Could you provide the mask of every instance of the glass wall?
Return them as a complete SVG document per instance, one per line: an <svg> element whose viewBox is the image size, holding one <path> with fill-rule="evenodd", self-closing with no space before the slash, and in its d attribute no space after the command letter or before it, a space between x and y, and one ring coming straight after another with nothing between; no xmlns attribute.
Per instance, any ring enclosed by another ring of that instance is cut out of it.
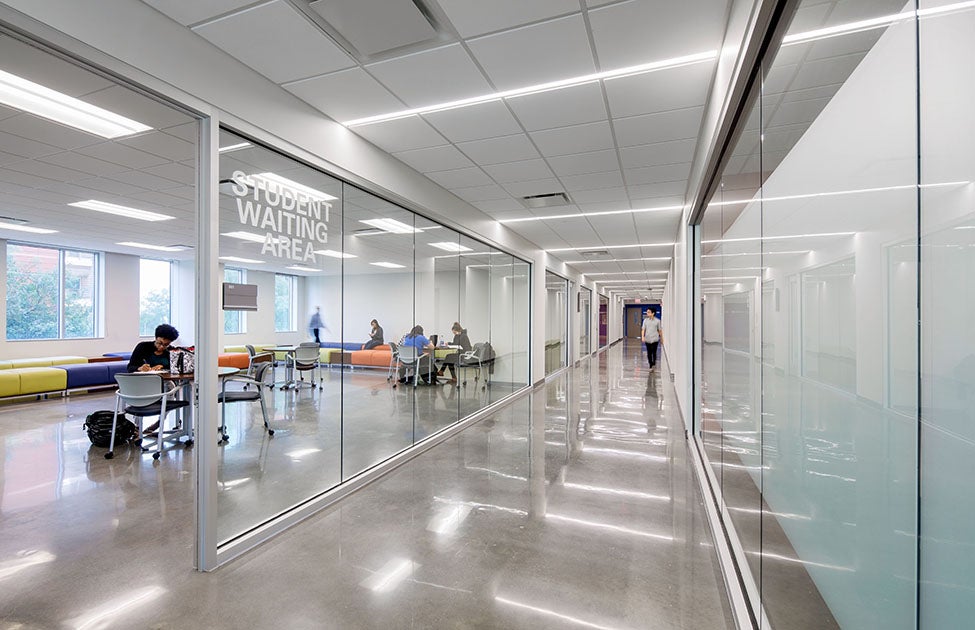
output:
<svg viewBox="0 0 975 630"><path fill-rule="evenodd" d="M558 275L546 270L546 308L545 371L546 375L556 371L568 365L568 310L569 281Z"/></svg>
<svg viewBox="0 0 975 630"><path fill-rule="evenodd" d="M725 526L734 530L740 562L750 570L750 599L767 614L762 627L949 628L971 625L975 552L975 499L967 484L975 472L973 406L975 402L975 329L967 322L975 292L975 220L973 199L975 78L962 69L975 55L975 11L967 3L921 2L916 5L882 0L860 3L801 2L783 46L765 61L758 93L698 230L703 244L697 282L705 299L697 332L703 348L697 428L716 484Z"/></svg>
<svg viewBox="0 0 975 630"><path fill-rule="evenodd" d="M585 287L580 288L578 309L577 316L579 340L579 355L582 358L588 355L592 352L591 343L591 333L592 317L591 313L592 291Z"/></svg>
<svg viewBox="0 0 975 630"><path fill-rule="evenodd" d="M227 351L240 351L243 343L272 354L274 388L264 389L270 434L265 428L260 403L223 404L228 439L223 442L218 477L218 528L220 544L227 543L373 467L528 384L529 265L507 254L225 130L220 145L240 147L221 153L220 260L246 272L246 282L257 286L257 310L247 315L247 332L225 346ZM229 380L230 391L243 391L243 384Z"/></svg>

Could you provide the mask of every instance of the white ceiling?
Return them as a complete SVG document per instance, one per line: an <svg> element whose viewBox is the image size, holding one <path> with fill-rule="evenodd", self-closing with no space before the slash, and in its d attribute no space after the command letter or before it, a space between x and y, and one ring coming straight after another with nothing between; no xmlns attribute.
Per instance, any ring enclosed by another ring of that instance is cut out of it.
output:
<svg viewBox="0 0 975 630"><path fill-rule="evenodd" d="M606 0L337 0L333 1L143 0L339 122L712 50L721 47L727 0ZM681 205L714 66L707 62L354 127L354 131L497 220ZM62 231L50 237L0 232L1 237L63 244L66 231L81 246L117 252L119 239L168 244L192 241L196 122L180 112L5 36L0 42L3 69L148 124L154 131L111 142L0 106L0 188L6 201L0 215L18 216ZM792 47L766 82L765 167L782 158L879 36L879 31ZM596 248L674 241L681 212L669 211L513 223L511 227L544 249ZM608 261L571 263L582 272L627 274L629 279L660 279L673 251L670 247L611 248ZM803 3L794 28L808 29L889 13L890 0ZM150 224L66 207L67 202L93 198L170 214L178 220ZM739 143L733 174L751 187L757 169L757 131ZM571 205L527 210L521 196L565 192ZM261 168L293 168L291 161L261 153ZM247 162L246 152L224 155L221 172L235 160ZM227 253L247 257L247 244L227 245ZM569 262L581 260L573 250L553 254ZM370 209L370 213L391 213L393 206ZM349 217L359 210L345 200Z"/></svg>

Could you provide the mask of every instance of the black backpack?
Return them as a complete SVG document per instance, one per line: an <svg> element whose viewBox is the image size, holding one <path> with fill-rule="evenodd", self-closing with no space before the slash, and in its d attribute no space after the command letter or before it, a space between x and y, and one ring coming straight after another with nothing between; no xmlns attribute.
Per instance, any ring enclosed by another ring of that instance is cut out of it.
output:
<svg viewBox="0 0 975 630"><path fill-rule="evenodd" d="M109 448L111 435L114 411L101 410L92 413L86 417L83 427L87 432L88 437L94 446ZM138 433L137 427L122 414L119 414L116 427L115 445L123 445L135 441Z"/></svg>

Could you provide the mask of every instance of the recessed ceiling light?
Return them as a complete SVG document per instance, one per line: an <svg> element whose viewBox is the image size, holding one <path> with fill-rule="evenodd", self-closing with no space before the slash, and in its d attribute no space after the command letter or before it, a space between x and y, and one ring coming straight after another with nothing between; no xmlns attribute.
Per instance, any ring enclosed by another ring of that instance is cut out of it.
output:
<svg viewBox="0 0 975 630"><path fill-rule="evenodd" d="M773 236L751 237L705 240L700 241L703 244L724 243L733 242L764 241L784 240L802 238L830 237L845 236L853 236L857 232L836 232L832 233L817 233Z"/></svg>
<svg viewBox="0 0 975 630"><path fill-rule="evenodd" d="M69 206L82 208L105 213L136 219L147 221L160 221L173 219L174 217L158 213L95 200L88 200L68 204Z"/></svg>
<svg viewBox="0 0 975 630"><path fill-rule="evenodd" d="M111 139L151 130L149 126L6 72L0 69L0 103L92 134Z"/></svg>
<svg viewBox="0 0 975 630"><path fill-rule="evenodd" d="M405 266L399 264L388 262L372 262L369 264L373 265L388 268L405 268Z"/></svg>
<svg viewBox="0 0 975 630"><path fill-rule="evenodd" d="M267 237L264 235L242 231L233 231L235 232L221 233L221 235L242 240L263 244ZM272 238L270 242L276 243L278 239Z"/></svg>
<svg viewBox="0 0 975 630"><path fill-rule="evenodd" d="M459 244L455 242L446 242L429 243L430 245L445 251L454 252L466 252L473 251L473 249Z"/></svg>
<svg viewBox="0 0 975 630"><path fill-rule="evenodd" d="M321 271L320 269L303 266L297 265L286 267L289 269L301 271L316 272Z"/></svg>
<svg viewBox="0 0 975 630"><path fill-rule="evenodd" d="M505 224L523 222L549 220L554 220L603 216L627 214L636 214L661 212L681 210L685 207L682 205L673 205L648 208L604 211L575 213L552 215L537 217L525 217L499 220L499 223Z"/></svg>
<svg viewBox="0 0 975 630"><path fill-rule="evenodd" d="M250 142L242 142L241 143L225 146L227 147L220 147L218 151L220 153L224 153L231 152L239 150L253 146Z"/></svg>
<svg viewBox="0 0 975 630"><path fill-rule="evenodd" d="M156 251L175 252L184 251L188 248L181 246L164 246L148 244L137 242L119 242L115 244L136 248L147 249Z"/></svg>
<svg viewBox="0 0 975 630"><path fill-rule="evenodd" d="M673 257L667 256L665 257L647 257L635 258L621 259L589 260L585 260L565 261L566 264L579 264L588 263L595 264L599 263L622 262L645 261L671 261Z"/></svg>
<svg viewBox="0 0 975 630"><path fill-rule="evenodd" d="M263 264L265 261L244 258L233 256L222 256L218 258L225 261L255 264Z"/></svg>
<svg viewBox="0 0 975 630"><path fill-rule="evenodd" d="M46 234L57 233L57 230L32 227L17 223L0 222L0 229L4 229L30 233L39 234Z"/></svg>
<svg viewBox="0 0 975 630"><path fill-rule="evenodd" d="M377 228L386 232L397 234L415 233L422 232L422 230L393 219L387 218L360 220L361 223Z"/></svg>
<svg viewBox="0 0 975 630"><path fill-rule="evenodd" d="M650 247L658 247L673 246L676 244L672 242L667 242L663 243L650 243L642 244L620 245L603 245L580 247L575 247L548 249L543 250L547 252L554 252L573 251L597 249L616 249L627 248Z"/></svg>
<svg viewBox="0 0 975 630"><path fill-rule="evenodd" d="M335 201L339 198L309 187L271 172L266 172L245 177L244 182L255 187L274 188L286 188L302 196L314 201Z"/></svg>
<svg viewBox="0 0 975 630"><path fill-rule="evenodd" d="M358 256L348 253L340 252L333 250L313 250L313 253L325 256L336 258L354 258Z"/></svg>

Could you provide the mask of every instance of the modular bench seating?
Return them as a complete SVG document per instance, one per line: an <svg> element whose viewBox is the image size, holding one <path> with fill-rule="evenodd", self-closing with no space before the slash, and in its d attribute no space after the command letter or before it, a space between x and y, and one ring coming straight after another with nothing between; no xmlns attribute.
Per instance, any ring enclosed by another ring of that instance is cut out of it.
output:
<svg viewBox="0 0 975 630"><path fill-rule="evenodd" d="M391 348L387 345L382 345L370 350L362 350L363 342L321 342L320 347L320 360L322 365L339 365L344 364L359 367L373 367L388 368L391 360ZM229 354L244 353L242 366L235 364L231 364L237 367L247 368L248 358L245 345L238 346L225 346L224 351ZM276 344L252 344L256 351L261 352L274 347ZM285 353L278 351L275 355L276 360L285 361ZM220 365L225 365L221 361ZM228 355L219 355L223 357Z"/></svg>
<svg viewBox="0 0 975 630"><path fill-rule="evenodd" d="M114 375L126 367L127 361L99 361L90 364L88 358L77 356L56 356L47 357L5 360L0 361L0 397L10 397L65 392L73 390L114 385Z"/></svg>

